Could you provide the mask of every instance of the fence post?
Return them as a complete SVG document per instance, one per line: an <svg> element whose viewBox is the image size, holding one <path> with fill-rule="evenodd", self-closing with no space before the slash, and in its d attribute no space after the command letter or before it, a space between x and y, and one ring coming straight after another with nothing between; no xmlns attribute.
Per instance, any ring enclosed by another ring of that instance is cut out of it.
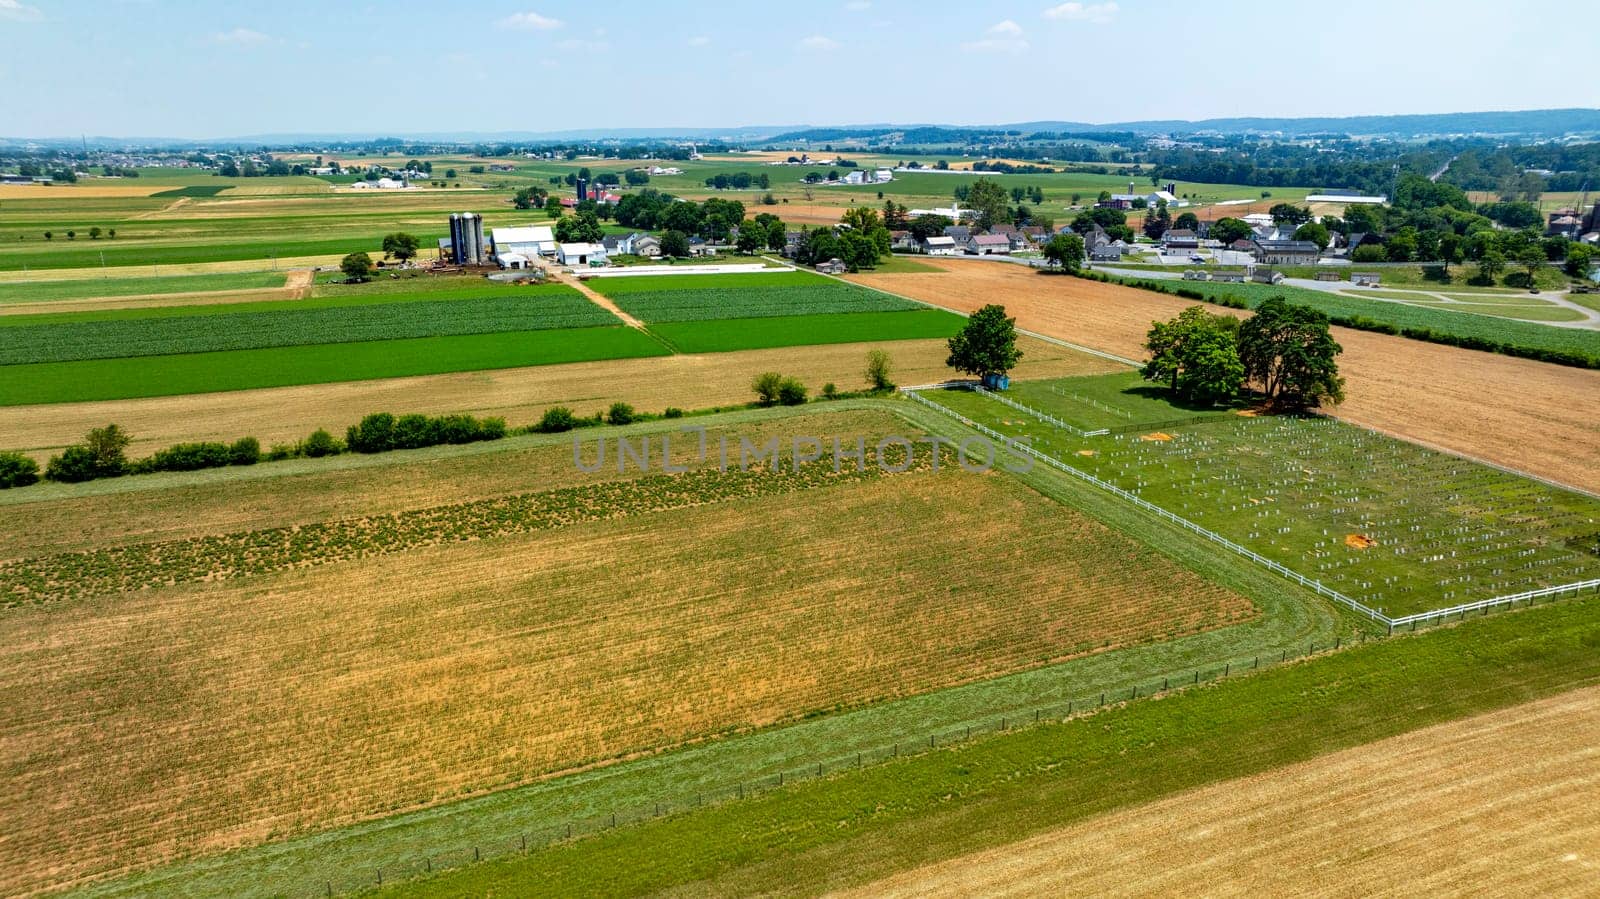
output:
<svg viewBox="0 0 1600 899"><path fill-rule="evenodd" d="M425 857L425 873L431 873L431 857Z"/></svg>
<svg viewBox="0 0 1600 899"><path fill-rule="evenodd" d="M474 846L474 861L481 861L481 854L478 846Z"/></svg>
<svg viewBox="0 0 1600 899"><path fill-rule="evenodd" d="M383 882L381 868L376 869L377 881L377 885L381 886Z"/></svg>
<svg viewBox="0 0 1600 899"><path fill-rule="evenodd" d="M521 837L521 847L523 852L526 853L527 849L527 838L525 833Z"/></svg>
<svg viewBox="0 0 1600 899"><path fill-rule="evenodd" d="M1224 678L1228 677L1231 673L1231 662L1225 663L1225 669Z"/></svg>

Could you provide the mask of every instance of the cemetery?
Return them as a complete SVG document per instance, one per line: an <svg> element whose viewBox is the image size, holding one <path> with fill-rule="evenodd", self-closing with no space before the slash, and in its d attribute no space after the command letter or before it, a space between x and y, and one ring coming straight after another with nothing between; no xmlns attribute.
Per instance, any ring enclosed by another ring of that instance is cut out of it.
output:
<svg viewBox="0 0 1600 899"><path fill-rule="evenodd" d="M1022 439L1057 463L1095 477L1238 544L1393 619L1507 596L1600 579L1600 499L1322 417L1258 416L1247 410L1190 411L1174 407L1159 411L1148 390L1132 392L1120 412L1102 390L1078 389L1073 382L1104 380L1084 378L1031 383L1002 402L994 395L959 389L930 391L923 396L952 413L1007 436Z"/></svg>

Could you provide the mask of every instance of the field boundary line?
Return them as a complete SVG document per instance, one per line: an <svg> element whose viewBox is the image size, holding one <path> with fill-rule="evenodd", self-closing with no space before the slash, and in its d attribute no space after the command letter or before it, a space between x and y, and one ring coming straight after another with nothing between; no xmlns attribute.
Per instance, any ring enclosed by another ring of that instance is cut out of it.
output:
<svg viewBox="0 0 1600 899"><path fill-rule="evenodd" d="M1110 433L1109 429L1103 428L1091 431L1083 430L1045 413L1009 399L980 385L974 385L970 389L1023 413L1031 415L1044 422L1082 437L1102 436Z"/></svg>

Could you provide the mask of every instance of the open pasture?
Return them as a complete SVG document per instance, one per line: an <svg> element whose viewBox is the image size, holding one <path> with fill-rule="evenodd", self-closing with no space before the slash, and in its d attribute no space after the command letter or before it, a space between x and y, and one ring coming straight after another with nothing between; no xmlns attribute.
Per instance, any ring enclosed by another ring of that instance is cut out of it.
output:
<svg viewBox="0 0 1600 899"><path fill-rule="evenodd" d="M1252 605L1111 528L1067 511L1008 477L927 470L925 459L909 474L750 476L706 470L533 494L311 524L295 534L349 534L274 569L274 531L197 537L255 548L253 554L196 556L212 565L247 564L207 584L200 569L126 593L99 583L108 568L58 566L61 601L0 614L0 668L27 699L0 709L4 728L23 753L0 811L6 832L20 838L0 846L0 887L11 893L50 888L529 782L542 774L658 750L691 740L796 721L817 710L850 708L1048 664L1060 659L1219 627L1252 617ZM135 577L183 563L183 543L123 546L153 563L116 567ZM820 435L899 425L880 416L875 422L819 420L807 428ZM983 553L971 552L970 535L980 529L995 539ZM382 557L363 557L361 535L380 541ZM975 501L951 505L953 490Z"/></svg>
<svg viewBox="0 0 1600 899"><path fill-rule="evenodd" d="M1600 577L1600 500L1561 489L1326 419L1230 415L1186 419L1175 407L1172 422L1157 425L1136 420L1100 436L1082 437L974 392L947 391L931 395L936 402L1002 433L1031 439L1036 448L1079 470L1098 477L1393 617ZM1080 400L1036 388L1026 394L1033 407L1067 422L1100 423L1084 416ZM1071 394L1074 378L1053 383Z"/></svg>

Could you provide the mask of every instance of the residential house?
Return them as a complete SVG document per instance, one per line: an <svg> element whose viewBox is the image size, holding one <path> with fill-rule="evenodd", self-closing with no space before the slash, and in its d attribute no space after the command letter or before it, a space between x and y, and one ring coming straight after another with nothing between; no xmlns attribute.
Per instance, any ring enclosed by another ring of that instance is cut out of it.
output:
<svg viewBox="0 0 1600 899"><path fill-rule="evenodd" d="M892 250L906 252L915 252L918 248L918 243L912 232L905 230L895 230L890 232Z"/></svg>
<svg viewBox="0 0 1600 899"><path fill-rule="evenodd" d="M1130 248L1123 242L1117 241L1097 245L1089 251L1089 260L1096 262L1121 262L1124 254L1128 252Z"/></svg>
<svg viewBox="0 0 1600 899"><path fill-rule="evenodd" d="M659 258L661 254L661 241L653 235L641 233L631 235L631 250L633 255L650 258Z"/></svg>
<svg viewBox="0 0 1600 899"><path fill-rule="evenodd" d="M922 252L929 255L950 256L959 255L961 251L953 237L947 236L931 236L924 239L922 243Z"/></svg>
<svg viewBox="0 0 1600 899"><path fill-rule="evenodd" d="M836 257L824 262L820 262L815 265L815 270L820 273L825 274L836 275L845 273L848 269L845 263Z"/></svg>
<svg viewBox="0 0 1600 899"><path fill-rule="evenodd" d="M1198 250L1200 245L1200 238L1192 229L1170 229L1164 233L1162 240L1165 249L1168 253L1181 252L1192 252Z"/></svg>
<svg viewBox="0 0 1600 899"><path fill-rule="evenodd" d="M952 225L944 227L943 232L944 236L952 238L956 243L964 245L969 241L972 235L972 231L970 227L963 225Z"/></svg>
<svg viewBox="0 0 1600 899"><path fill-rule="evenodd" d="M966 244L966 253L973 255L1001 255L1008 254L1011 249L1010 238L1004 235L996 234L982 234L970 236Z"/></svg>

